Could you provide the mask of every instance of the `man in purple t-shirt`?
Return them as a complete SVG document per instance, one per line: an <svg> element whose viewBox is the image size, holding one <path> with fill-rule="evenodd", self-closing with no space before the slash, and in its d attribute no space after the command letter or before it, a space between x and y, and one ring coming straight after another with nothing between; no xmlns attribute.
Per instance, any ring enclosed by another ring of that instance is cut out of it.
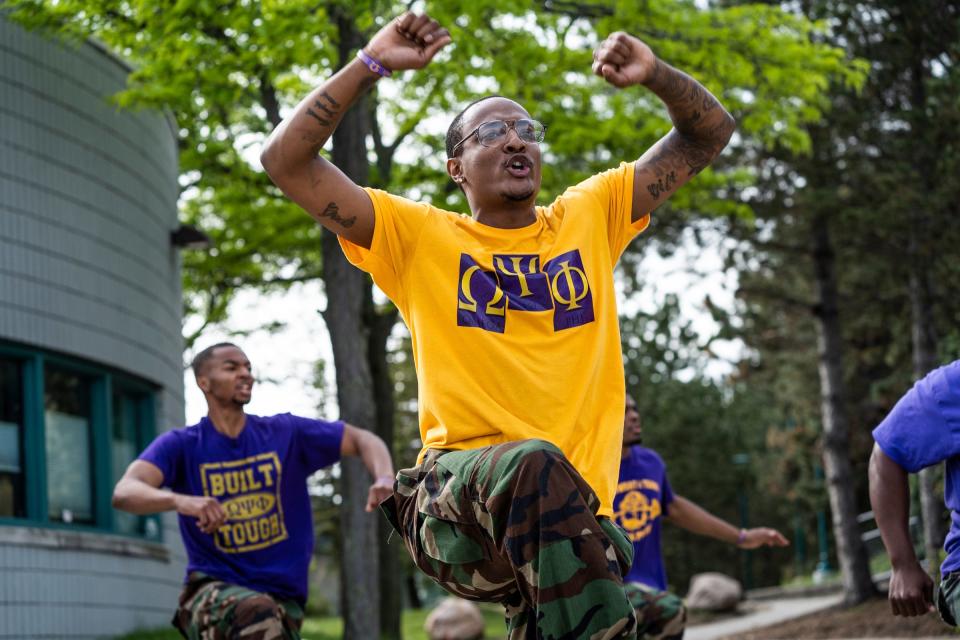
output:
<svg viewBox="0 0 960 640"><path fill-rule="evenodd" d="M875 518L892 565L888 594L893 615L918 616L937 609L946 623L956 627L960 612L960 463L960 359L935 370L914 385L898 402L873 433L875 444L869 463L870 498ZM908 530L909 494L907 475L946 461L944 489L946 506L950 509L951 525L945 543L946 557L941 566L941 581L936 601L933 596L933 582L917 560Z"/></svg>
<svg viewBox="0 0 960 640"><path fill-rule="evenodd" d="M198 353L192 365L196 380L206 399L209 414L197 424L161 434L132 462L114 490L113 506L140 515L176 510L188 561L185 584L173 623L187 639L219 640L241 636L298 639L307 593L307 574L314 544L312 512L306 481L317 470L337 462L342 455L359 456L375 480L369 489L366 510L371 511L393 491L394 473L389 450L376 435L339 421L329 422L283 414L267 417L246 414L243 407L250 401L254 380L249 359L236 345L221 342Z"/></svg>
<svg viewBox="0 0 960 640"><path fill-rule="evenodd" d="M673 493L667 476L665 463L655 451L642 446L642 423L634 400L628 395L626 399L622 454L618 485L614 503L614 519L625 531L634 548L634 557L630 571L623 577L628 596L637 613L639 638L677 639L682 637L685 628L686 610L681 599L667 590L667 583L660 542L662 517L685 529L748 549L764 546L784 546L789 543L778 530L764 527L741 530L708 512L692 501Z"/></svg>

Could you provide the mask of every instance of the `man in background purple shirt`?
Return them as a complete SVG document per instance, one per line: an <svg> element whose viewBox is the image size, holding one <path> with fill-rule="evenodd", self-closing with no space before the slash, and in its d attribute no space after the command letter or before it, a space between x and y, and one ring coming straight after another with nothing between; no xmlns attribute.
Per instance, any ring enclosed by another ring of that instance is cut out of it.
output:
<svg viewBox="0 0 960 640"><path fill-rule="evenodd" d="M113 506L140 515L176 510L188 561L185 584L173 623L187 639L217 640L237 637L298 639L307 595L307 577L314 541L311 506L306 479L316 471L337 462L342 455L359 456L374 479L368 494L367 512L392 493L394 470L387 447L376 435L339 421L329 422L284 414L262 417L244 413L244 406L250 401L254 382L251 363L240 348L230 343L220 343L204 349L193 360L192 369L208 404L208 415L197 424L166 432L157 437L128 468L114 490Z"/></svg>
<svg viewBox="0 0 960 640"><path fill-rule="evenodd" d="M869 464L870 498L877 524L892 567L888 593L893 615L918 616L937 609L946 623L956 627L960 608L960 456L960 359L935 370L914 385L898 402L873 433L875 444ZM950 509L951 525L945 543L946 557L941 566L941 581L936 601L933 596L933 581L920 565L914 552L908 531L909 491L907 474L946 461L944 485L946 506Z"/></svg>
<svg viewBox="0 0 960 640"><path fill-rule="evenodd" d="M628 395L626 399L622 454L618 485L614 503L614 519L625 531L634 548L634 559L630 570L624 577L625 588L638 616L638 639L651 638L675 640L683 636L686 620L686 610L681 598L667 590L666 574L661 551L661 520L664 516L671 522L694 533L711 537L748 549L764 546L784 546L789 543L778 530L764 527L740 529L708 512L692 501L673 493L667 476L665 463L655 451L642 446L642 423L634 400Z"/></svg>

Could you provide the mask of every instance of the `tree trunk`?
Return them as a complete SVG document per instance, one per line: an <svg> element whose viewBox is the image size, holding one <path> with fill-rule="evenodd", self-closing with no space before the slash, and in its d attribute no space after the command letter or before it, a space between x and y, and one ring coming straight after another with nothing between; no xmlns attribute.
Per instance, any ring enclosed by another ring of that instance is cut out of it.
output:
<svg viewBox="0 0 960 640"><path fill-rule="evenodd" d="M936 365L937 338L934 324L929 274L929 261L923 246L930 240L929 219L925 202L916 202L911 211L911 220L908 243L909 277L914 378L918 380L931 371ZM944 540L942 497L935 491L936 480L942 465L922 469L919 474L919 488L925 555L929 564L928 568L936 576L939 572L939 552ZM921 47L911 47L911 103L916 113L923 114L927 105L926 79L929 74ZM922 192L929 193L935 188L934 181L936 162L932 154L937 152L922 143L914 146L914 161L925 187Z"/></svg>
<svg viewBox="0 0 960 640"><path fill-rule="evenodd" d="M911 327L913 354L913 376L918 380L935 368L937 338L934 324L927 262L920 248L920 237L925 229L924 221L920 215L914 215L914 222L911 226L909 243ZM943 513L943 504L941 496L935 489L937 478L942 465L937 465L919 471L919 486L925 555L929 564L928 569L936 576L939 572L939 552L944 540Z"/></svg>
<svg viewBox="0 0 960 640"><path fill-rule="evenodd" d="M815 312L818 343L818 366L820 382L824 453L823 458L838 558L842 575L845 603L852 604L860 603L873 595L875 591L870 572L867 551L860 535L857 519L857 506L853 490L851 465L849 459L849 434L842 366L842 340L835 269L835 258L831 245L827 221L824 216L818 216L813 222L812 232L814 263L818 304Z"/></svg>
<svg viewBox="0 0 960 640"><path fill-rule="evenodd" d="M377 416L376 431L388 446L394 459L394 402L393 385L387 361L387 341L398 316L397 308L391 305L388 311L378 312L374 307L371 290L367 286L365 303L367 310L365 316L369 330L369 361L372 374ZM380 592L379 604L381 628L381 640L401 640L402 584L402 572L398 553L405 552L398 536L393 536L394 546L388 545L393 529L385 517L379 517L378 522L378 553L380 572L379 588Z"/></svg>
<svg viewBox="0 0 960 640"><path fill-rule="evenodd" d="M358 427L369 428L376 426L376 414L373 378L369 362L368 332L364 322L364 302L370 287L367 275L349 264L339 247L335 234L325 230L322 235L323 273L327 305L323 315L331 337L336 375L338 401L343 419ZM379 603L379 568L376 554L378 513L366 513L364 509L371 479L358 458L347 458L342 461L342 503L340 507L340 523L343 551L341 570L342 613L344 622L343 640L370 640L380 637ZM362 97L344 116L333 137L332 159L334 164L356 183L367 184L369 167L366 155L367 119ZM358 35L352 21L345 17L338 17L340 66L346 63L357 46Z"/></svg>
<svg viewBox="0 0 960 640"><path fill-rule="evenodd" d="M373 384L367 354L367 333L362 321L363 292L369 285L364 274L350 265L342 255L334 234L323 231L324 280L328 305L323 315L330 334L336 371L337 395L342 419L358 427L368 428L376 423ZM377 514L366 513L364 509L371 478L358 458L345 458L341 463L342 502L340 506L340 523L343 553L341 560L342 602L345 640L366 640L379 637L379 611L373 604L379 600L377 555L370 552L377 547Z"/></svg>

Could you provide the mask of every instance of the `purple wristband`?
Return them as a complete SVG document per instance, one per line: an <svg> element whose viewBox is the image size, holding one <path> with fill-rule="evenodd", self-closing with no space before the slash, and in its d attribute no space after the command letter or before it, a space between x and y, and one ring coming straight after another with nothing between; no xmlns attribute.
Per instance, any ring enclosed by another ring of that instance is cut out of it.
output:
<svg viewBox="0 0 960 640"><path fill-rule="evenodd" d="M392 71L384 66L384 65L370 56L361 48L356 55L365 65L369 70L383 77L389 77L392 75Z"/></svg>
<svg viewBox="0 0 960 640"><path fill-rule="evenodd" d="M741 528L738 535L737 546L741 545L745 542L746 538L746 530Z"/></svg>

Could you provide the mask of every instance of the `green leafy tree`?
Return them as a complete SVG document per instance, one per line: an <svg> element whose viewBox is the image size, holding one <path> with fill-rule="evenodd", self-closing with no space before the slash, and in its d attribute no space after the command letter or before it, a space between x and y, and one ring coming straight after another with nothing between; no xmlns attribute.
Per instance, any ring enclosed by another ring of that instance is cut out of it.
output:
<svg viewBox="0 0 960 640"><path fill-rule="evenodd" d="M852 512L866 509L865 466L872 440L869 433L921 369L929 369L937 333L955 331L955 295L951 294L953 262L946 257L956 245L956 148L951 142L957 114L957 8L941 2L859 4L825 1L800 3L809 16L832 21L831 39L870 62L871 73L860 93L832 85L827 95L834 106L821 123L808 127L813 144L810 156L779 152L756 160L758 180L747 197L758 219L746 224L732 220L732 234L746 241L729 259L739 269L744 315L742 336L756 355L754 381L777 391L778 404L790 408L800 424L820 424L830 493L838 553L850 602L867 597L873 591Z"/></svg>
<svg viewBox="0 0 960 640"><path fill-rule="evenodd" d="M402 2L274 1L223 4L206 1L117 3L104 0L7 0L8 11L20 22L75 37L95 36L136 64L127 91L117 97L121 106L167 108L174 116L181 144L181 218L210 232L215 248L208 253L184 256L186 313L201 316L201 329L226 319L233 294L243 287L277 288L322 277L327 300L325 316L334 346L338 397L343 417L366 427L392 425L382 348L393 311L374 306L367 277L346 266L336 244L274 188L255 164L256 148L289 104L349 60L370 34L406 7ZM817 41L821 26L773 7L700 8L692 1L618 2L611 4L519 1L507 8L492 0L428 5L431 14L451 29L455 45L425 71L403 74L356 105L335 135L330 151L333 161L354 179L464 211L462 196L447 180L436 152L442 131L427 124L444 119L479 92L498 92L518 98L550 127L543 198L550 199L564 186L622 159L632 160L670 128L661 104L643 91L615 92L590 74L591 47L610 31L621 28L642 35L662 58L700 77L741 119L738 148L760 150L779 145L803 150L809 144L803 125L819 118L825 103L821 93L830 78L843 84L855 81L859 73L840 50ZM374 521L361 515L362 470L345 464L342 519L347 536L344 555L346 638L380 637L382 616L389 636L397 637L395 571L379 572L365 546L372 538ZM702 174L674 200L678 210L738 214L747 210L727 195L752 177L723 164ZM382 602L380 616L370 613L370 601Z"/></svg>

